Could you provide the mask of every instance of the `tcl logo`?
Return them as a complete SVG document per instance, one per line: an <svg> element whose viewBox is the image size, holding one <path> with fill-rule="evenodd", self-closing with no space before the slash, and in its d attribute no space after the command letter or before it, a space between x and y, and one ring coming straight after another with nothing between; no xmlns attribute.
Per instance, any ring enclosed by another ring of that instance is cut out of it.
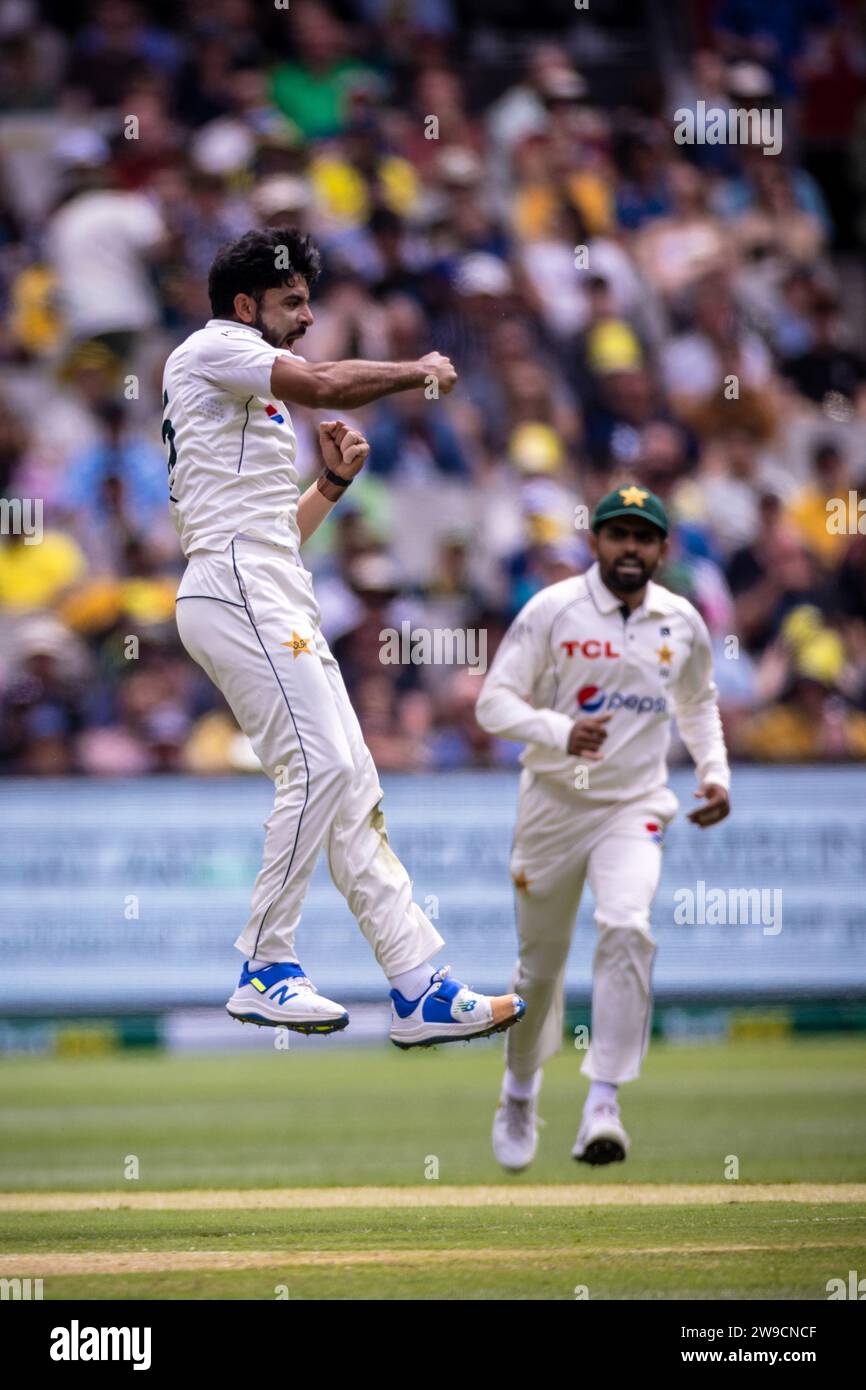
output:
<svg viewBox="0 0 866 1390"><path fill-rule="evenodd" d="M619 658L622 654L612 649L611 642L606 640L603 644L599 639L588 639L582 642L578 641L564 641L560 644L566 651L569 658L574 656L575 651L579 651L586 659L611 658Z"/></svg>

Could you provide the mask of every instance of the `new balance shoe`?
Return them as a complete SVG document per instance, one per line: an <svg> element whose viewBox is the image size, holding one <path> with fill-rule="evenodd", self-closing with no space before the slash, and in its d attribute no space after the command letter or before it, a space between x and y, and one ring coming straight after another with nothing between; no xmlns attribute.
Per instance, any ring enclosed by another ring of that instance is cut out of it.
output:
<svg viewBox="0 0 866 1390"><path fill-rule="evenodd" d="M349 1021L349 1015L343 1007L320 994L297 963L277 963L253 971L246 962L234 993L226 1005L227 1012L237 1020L263 1026L282 1027L305 1034L326 1034L344 1029Z"/></svg>
<svg viewBox="0 0 866 1390"><path fill-rule="evenodd" d="M537 1117L537 1098L517 1099L503 1091L494 1116L492 1135L494 1156L505 1169L516 1173L528 1167L536 1156L538 1141L538 1128L543 1122Z"/></svg>
<svg viewBox="0 0 866 1390"><path fill-rule="evenodd" d="M409 1001L397 990L389 991L392 1003L390 1037L394 1044L403 1049L482 1037L503 1031L517 1023L525 1011L525 1003L518 995L488 996L478 993L451 977L448 966L433 973L427 990L417 999Z"/></svg>
<svg viewBox="0 0 866 1390"><path fill-rule="evenodd" d="M592 1109L583 1119L571 1154L575 1159L596 1166L624 1160L629 1150L629 1138L623 1127L617 1104L604 1103Z"/></svg>

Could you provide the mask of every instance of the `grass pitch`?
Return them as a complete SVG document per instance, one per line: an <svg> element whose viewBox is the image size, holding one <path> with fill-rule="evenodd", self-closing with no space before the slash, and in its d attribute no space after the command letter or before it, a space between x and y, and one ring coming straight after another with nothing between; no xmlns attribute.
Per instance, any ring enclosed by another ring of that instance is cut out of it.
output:
<svg viewBox="0 0 866 1390"><path fill-rule="evenodd" d="M123 1055L94 1061L15 1059L0 1072L0 1276L43 1278L45 1299L457 1298L463 1299L686 1298L825 1299L827 1280L866 1265L866 1072L862 1042L844 1038L651 1048L641 1081L622 1090L623 1114L634 1145L627 1163L591 1170L569 1158L587 1081L578 1074L579 1057L567 1049L546 1068L539 1159L525 1175L506 1176L490 1154L489 1130L501 1073L501 1041L418 1054L327 1046L277 1052L264 1032L260 1052L200 1057Z"/></svg>

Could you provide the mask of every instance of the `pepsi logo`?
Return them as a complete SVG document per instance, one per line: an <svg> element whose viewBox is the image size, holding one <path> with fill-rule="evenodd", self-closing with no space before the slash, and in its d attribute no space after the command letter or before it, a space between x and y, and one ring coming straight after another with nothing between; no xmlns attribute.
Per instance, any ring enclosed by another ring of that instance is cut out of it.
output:
<svg viewBox="0 0 866 1390"><path fill-rule="evenodd" d="M605 693L593 684L581 688L577 694L577 702L580 708L590 713L598 710L603 706L605 699Z"/></svg>
<svg viewBox="0 0 866 1390"><path fill-rule="evenodd" d="M639 715L667 713L667 700L664 696L655 697L650 695L626 694L620 691L614 691L610 695L595 685L587 685L578 690L576 700L579 707L589 713L596 712L606 706L609 711L630 710Z"/></svg>

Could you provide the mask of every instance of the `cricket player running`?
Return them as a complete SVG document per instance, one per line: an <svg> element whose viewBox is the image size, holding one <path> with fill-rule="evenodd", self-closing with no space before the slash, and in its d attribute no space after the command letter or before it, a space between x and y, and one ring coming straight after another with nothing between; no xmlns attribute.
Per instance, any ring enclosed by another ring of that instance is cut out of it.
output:
<svg viewBox="0 0 866 1390"><path fill-rule="evenodd" d="M672 715L697 768L699 807L688 818L703 828L728 816L730 776L713 680L709 635L693 605L651 580L668 549L668 521L660 499L633 483L606 495L595 510L589 542L596 561L585 574L552 585L535 595L517 616L490 667L477 704L477 719L489 733L526 742L510 868L515 886L519 952L514 985L528 1003L524 1025L506 1040L506 1070L493 1127L493 1149L501 1165L516 1172L530 1165L537 1148L537 1101L545 1062L562 1042L565 970L577 909L587 879L593 892L598 933L593 968L591 1044L581 1068L591 1083L572 1157L594 1165L625 1159L630 1144L618 1110L618 1086L638 1077L649 1039L652 967L656 946L650 931L650 910L660 874L663 833L679 806L667 783L666 759Z"/></svg>
<svg viewBox="0 0 866 1390"><path fill-rule="evenodd" d="M325 468L301 496L296 468L296 439L287 405L352 410L393 392L424 387L434 377L442 394L451 390L457 378L450 360L434 351L415 362L308 362L291 350L313 321L309 299L321 262L312 240L291 228L250 232L218 253L209 273L212 319L173 351L164 369L162 436L167 445L170 506L187 564L177 595L177 625L183 645L223 694L276 790L248 921L234 943L246 960L226 1009L237 1020L309 1033L331 1033L350 1021L345 1007L319 994L299 963L295 941L305 894L321 849L325 848L332 880L346 899L391 986L391 1038L401 1049L479 1037L509 1028L526 1008L515 994L485 997L430 963L444 940L413 900L407 872L387 843L378 776L338 668L320 629L320 612L298 549L327 516L363 465L370 448L361 434L337 420L319 425L319 442Z"/></svg>

